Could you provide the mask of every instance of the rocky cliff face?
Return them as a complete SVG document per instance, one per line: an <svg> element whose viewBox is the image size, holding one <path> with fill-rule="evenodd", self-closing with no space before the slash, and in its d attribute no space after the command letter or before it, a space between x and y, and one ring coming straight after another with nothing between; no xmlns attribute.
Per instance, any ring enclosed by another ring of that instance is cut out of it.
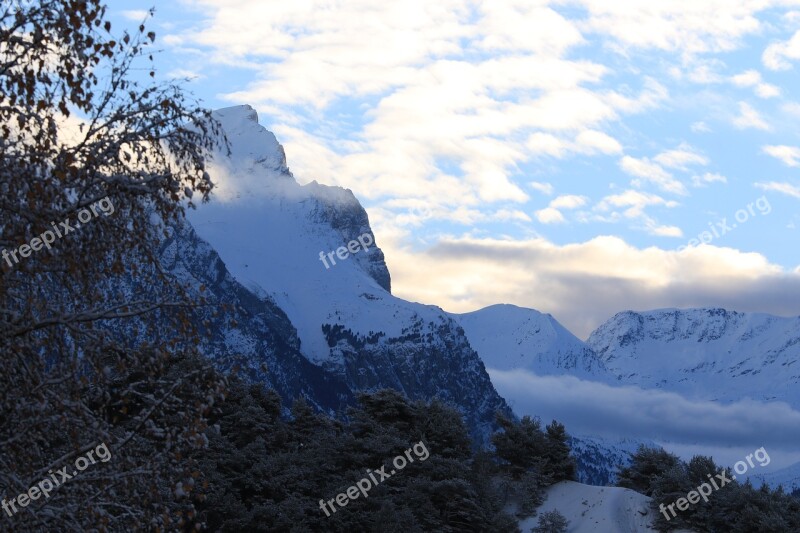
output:
<svg viewBox="0 0 800 533"><path fill-rule="evenodd" d="M335 187L329 187L313 182L309 185L311 192L317 203L307 217L312 223L322 225L329 225L333 231L337 232L342 243L348 243L366 234L372 234L366 210L359 203L352 191ZM382 251L377 246L369 252L352 256L352 259L358 262L369 276L376 281L378 285L386 291L391 293L391 277Z"/></svg>

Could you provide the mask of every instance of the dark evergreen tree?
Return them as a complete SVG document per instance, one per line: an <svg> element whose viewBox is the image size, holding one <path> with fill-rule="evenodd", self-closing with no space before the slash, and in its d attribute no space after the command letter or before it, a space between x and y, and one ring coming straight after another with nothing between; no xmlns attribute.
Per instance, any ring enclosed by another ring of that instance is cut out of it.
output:
<svg viewBox="0 0 800 533"><path fill-rule="evenodd" d="M205 490L201 504L201 520L209 530L230 531L462 531L517 531L515 522L502 517L505 500L494 505L483 505L487 499L472 463L472 454L466 427L460 414L439 401L412 403L393 390L361 395L359 407L350 410L344 424L315 413L302 399L294 402L289 419L281 418L278 396L234 380L228 400L217 409L209 439L209 450L197 457L203 468ZM427 458L419 447L411 455L415 460L370 490L367 496L350 500L345 507L327 507L329 517L318 502L330 500L367 476L367 468L374 471L386 464L386 473L396 468L391 461L420 441L424 442ZM492 456L482 462L487 470L498 473Z"/></svg>
<svg viewBox="0 0 800 533"><path fill-rule="evenodd" d="M686 464L679 462L651 480L650 484L651 494L655 502L666 505L673 504L680 498L684 498L695 487L688 478ZM660 512L656 517L657 525L666 528L688 527L692 509L684 511L676 511L676 516L673 517L671 511L666 511L671 519L667 520Z"/></svg>
<svg viewBox="0 0 800 533"><path fill-rule="evenodd" d="M548 442L543 432L539 421L528 416L524 417L517 423L498 413L497 421L503 432L495 433L492 437L492 442L495 447L495 452L498 457L506 466L509 472L515 479L519 479L526 473L534 469L544 475L544 464L547 460Z"/></svg>
<svg viewBox="0 0 800 533"><path fill-rule="evenodd" d="M674 460L669 454L640 449L634 462L625 474L626 484L634 480L640 485L646 485L652 492L653 499L651 504L656 516L656 527L661 531L684 529L700 532L773 533L787 533L800 531L800 502L784 493L782 487L772 491L766 486L756 489L747 481L740 483L733 479L733 473L728 469L722 469L709 457L695 456L687 463L679 460L664 470ZM719 488L712 490L707 503L702 498L695 504L689 503L688 508L682 511L677 508L676 501L681 498L688 498L688 494L706 482L710 489L709 475L714 477ZM660 512L662 504L665 509L672 503L676 517L668 510L664 511L671 517L668 521ZM641 481L642 472L653 472L653 477L648 484ZM723 473L730 481L723 485L716 475Z"/></svg>
<svg viewBox="0 0 800 533"><path fill-rule="evenodd" d="M564 425L554 420L546 428L546 433L548 448L546 456L548 464L544 474L550 477L554 482L566 480L574 481L576 473L576 463L570 452L570 448L568 442L569 436L566 431Z"/></svg>
<svg viewBox="0 0 800 533"><path fill-rule="evenodd" d="M569 523L563 515L557 510L553 510L542 514L539 519L538 525L531 531L535 533L566 533Z"/></svg>
<svg viewBox="0 0 800 533"><path fill-rule="evenodd" d="M630 466L621 469L618 475L617 486L628 488L651 497L653 493L653 481L681 463L678 457L661 449L649 448L641 445L632 457Z"/></svg>

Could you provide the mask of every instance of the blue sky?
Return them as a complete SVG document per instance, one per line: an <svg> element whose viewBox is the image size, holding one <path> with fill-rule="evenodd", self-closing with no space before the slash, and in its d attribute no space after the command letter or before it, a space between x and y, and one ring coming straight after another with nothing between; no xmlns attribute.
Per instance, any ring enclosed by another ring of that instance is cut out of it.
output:
<svg viewBox="0 0 800 533"><path fill-rule="evenodd" d="M800 220L800 79L800 0L667 0L655 3L634 0L381 2L374 0L329 1L183 0L176 2L125 1L111 3L116 28L136 26L149 6L157 8L151 26L157 33L159 77L191 77L188 88L211 108L249 103L286 149L289 165L300 183L314 181L351 188L368 211L380 245L386 252L396 294L454 311L468 311L501 301L551 312L582 337L616 310L679 306L722 306L747 311L800 314L800 249L797 245Z"/></svg>

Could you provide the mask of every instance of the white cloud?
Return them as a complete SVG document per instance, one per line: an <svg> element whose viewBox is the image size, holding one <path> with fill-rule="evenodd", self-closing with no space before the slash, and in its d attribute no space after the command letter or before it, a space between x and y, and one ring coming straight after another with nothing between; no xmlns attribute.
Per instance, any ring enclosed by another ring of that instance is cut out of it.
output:
<svg viewBox="0 0 800 533"><path fill-rule="evenodd" d="M755 183L756 186L764 190L776 192L800 199L800 186L793 185L785 182L774 182L760 183ZM800 271L799 267L797 271Z"/></svg>
<svg viewBox="0 0 800 533"><path fill-rule="evenodd" d="M562 195L552 200L547 208L542 209L535 212L536 217L541 223L545 224L564 223L566 220L561 210L570 210L579 208L587 204L588 198L584 196L574 195Z"/></svg>
<svg viewBox="0 0 800 533"><path fill-rule="evenodd" d="M794 102L787 102L781 106L782 111L796 117L800 117L800 103Z"/></svg>
<svg viewBox="0 0 800 533"><path fill-rule="evenodd" d="M444 238L425 251L412 251L404 247L381 244L392 269L393 291L398 297L439 305L451 312L467 312L500 302L509 303L552 313L574 333L584 338L596 327L622 309L650 309L668 307L695 307L708 306L789 316L800 316L800 272L789 273L760 255L712 245L690 248L680 252L662 250L656 247L637 248L616 237L600 236L587 241L560 246L541 238L517 240L462 238ZM479 280L493 280L489 284Z"/></svg>
<svg viewBox="0 0 800 533"><path fill-rule="evenodd" d="M128 20L139 23L143 21L150 16L148 10L125 10L121 12L122 16Z"/></svg>
<svg viewBox="0 0 800 533"><path fill-rule="evenodd" d="M593 152L596 151L606 154L616 154L622 152L622 146L616 139L602 132L594 130L585 130L578 135L576 139L577 146L585 151Z"/></svg>
<svg viewBox="0 0 800 533"><path fill-rule="evenodd" d="M769 126L755 109L745 102L739 102L739 115L733 118L733 123L737 128L742 129L753 128L763 130L770 130Z"/></svg>
<svg viewBox="0 0 800 533"><path fill-rule="evenodd" d="M553 185L549 183L535 182L529 182L530 187L546 195L552 195L554 191Z"/></svg>
<svg viewBox="0 0 800 533"><path fill-rule="evenodd" d="M767 99L779 96L781 93L780 89L774 85L762 81L761 74L755 70L749 70L731 78L732 83L739 87L755 87L755 94L761 98Z"/></svg>
<svg viewBox="0 0 800 533"><path fill-rule="evenodd" d="M691 82L706 85L719 83L725 78L716 71L725 64L715 59L706 59L702 61L695 57L691 59L693 63L688 70L687 77Z"/></svg>
<svg viewBox="0 0 800 533"><path fill-rule="evenodd" d="M285 4L255 0L193 0L204 8L205 20L199 29L170 36L172 43L206 49L209 61L251 69L256 79L221 96L229 101L250 103L265 115L291 157L293 172L303 180L317 179L352 189L361 199L402 198L422 200L452 190L447 200L451 207L496 202L527 202L528 196L518 183L521 166L543 156L559 158L588 155L620 154L623 146L607 132L608 124L661 105L668 97L667 88L647 76L614 90L603 85L610 69L596 61L571 56L575 46L587 44L580 21L567 18L543 2L505 1L469 3L461 0L389 2L325 3L315 0ZM335 106L343 97L352 102L344 119Z"/></svg>
<svg viewBox="0 0 800 533"><path fill-rule="evenodd" d="M755 92L757 96L761 98L766 99L777 97L781 95L781 90L776 86L771 84L765 83L761 83L756 86Z"/></svg>
<svg viewBox="0 0 800 533"><path fill-rule="evenodd" d="M167 73L167 77L172 78L179 79L188 79L191 81L197 81L205 78L206 76L192 70L180 68L171 71Z"/></svg>
<svg viewBox="0 0 800 533"><path fill-rule="evenodd" d="M759 32L763 26L756 16L759 11L783 4L781 0L761 1L744 0L733 4L726 0L707 0L700 2L680 0L657 2L643 2L636 0L580 0L589 12L587 25L592 31L613 37L623 53L632 48L652 48L692 55L707 52L729 51L735 49L745 36Z"/></svg>
<svg viewBox="0 0 800 533"><path fill-rule="evenodd" d="M685 186L668 172L658 164L651 161L647 158L638 159L630 156L624 156L619 163L622 170L628 174L637 178L654 183L660 189L666 192L683 195L687 194ZM639 180L635 180L634 184L640 183Z"/></svg>
<svg viewBox="0 0 800 533"><path fill-rule="evenodd" d="M697 398L689 398L675 393L658 390L647 390L632 386L614 386L579 379L572 376L538 376L524 370L504 371L489 368L488 371L494 385L518 415L536 415L545 420L557 419L576 433L614 437L645 438L677 442L723 446L742 445L792 450L800 435L800 412L783 402L758 402L747 399L728 404Z"/></svg>
<svg viewBox="0 0 800 533"><path fill-rule="evenodd" d="M669 150L660 153L652 159L658 163L666 167L683 170L687 170L688 166L693 165L699 165L704 166L708 164L708 159L695 151L687 145L680 145L677 149Z"/></svg>
<svg viewBox="0 0 800 533"><path fill-rule="evenodd" d="M684 234L681 228L675 226L659 225L653 221L647 221L646 226L650 233L650 234L661 237L677 238L681 238Z"/></svg>
<svg viewBox="0 0 800 533"><path fill-rule="evenodd" d="M448 214L447 219L466 225L473 225L478 222L487 220L488 218L486 214L479 210L463 206L458 206Z"/></svg>
<svg viewBox="0 0 800 533"><path fill-rule="evenodd" d="M588 198L584 196L574 195L563 195L556 198L551 202L549 207L560 209L574 209L586 205Z"/></svg>
<svg viewBox="0 0 800 533"><path fill-rule="evenodd" d="M772 70L787 70L791 68L790 60L795 60L800 59L800 31L798 31L787 41L774 43L768 46L762 54L762 60L765 66Z"/></svg>
<svg viewBox="0 0 800 533"><path fill-rule="evenodd" d="M646 213L646 208L650 206L661 206L669 208L678 207L678 203L674 201L668 201L657 195L634 190L628 190L621 193L607 196L595 205L594 210L597 214L595 219L604 222L617 222L624 219L636 221L638 227L645 229L649 234L660 237L670 237L674 238L683 236L682 230L675 226L660 225L657 221Z"/></svg>
<svg viewBox="0 0 800 533"><path fill-rule="evenodd" d="M618 141L609 135L596 130L585 130L578 134L574 141L560 138L548 133L536 132L530 135L525 145L531 153L547 155L558 158L563 158L570 154L578 154L593 155L598 153L605 154L617 154L622 152L622 146Z"/></svg>
<svg viewBox="0 0 800 533"><path fill-rule="evenodd" d="M534 154L548 155L553 157L560 158L567 154L568 148L567 143L551 134L536 132L529 137L526 143L526 147Z"/></svg>
<svg viewBox="0 0 800 533"><path fill-rule="evenodd" d="M570 47L584 42L582 35L576 26L542 2L479 2L478 9L483 16L481 22L483 29L478 45L482 48L489 50L537 52L551 54L559 54Z"/></svg>
<svg viewBox="0 0 800 533"><path fill-rule="evenodd" d="M691 131L699 133L706 133L711 132L710 128L705 122L701 121L696 121L698 122L693 122L690 126Z"/></svg>
<svg viewBox="0 0 800 533"><path fill-rule="evenodd" d="M732 77L731 79L734 84L740 87L751 87L756 85L761 82L761 76L759 72L755 70L749 70L747 71Z"/></svg>
<svg viewBox="0 0 800 533"><path fill-rule="evenodd" d="M360 136L364 141L346 146L344 150L331 150L329 140L315 136L310 139L304 135L302 147L290 137L284 143L289 153L308 150L308 142L323 145L328 152L343 151L326 174L333 176L336 184L351 188L362 197L394 196L401 193L400 189L417 191L420 197L430 194L430 186L446 178L437 171L437 160L448 159L464 173L457 177L481 201L524 201L528 198L510 177L520 164L538 155L562 156L571 151L587 152L585 147L576 148L572 141L563 140L560 132L581 131L602 121L617 118L616 95L606 96L581 88L565 89L548 92L533 100L521 102L495 100L487 96L487 80L504 83L503 72L487 77L479 71L484 67L458 62L440 62L431 66L415 85L399 88L379 101L370 114L373 120L365 125ZM533 134L524 145L513 140L516 134L527 129L551 130ZM604 150L615 149L607 138L596 135L587 137L593 142L605 141ZM293 165L300 175L309 175L303 165L310 163L303 158ZM414 153L414 162L397 161L404 155ZM512 69L504 72L506 76L518 76L518 71ZM550 76L542 71L540 80ZM646 94L638 101L651 99ZM588 142L586 136L579 139Z"/></svg>
<svg viewBox="0 0 800 533"><path fill-rule="evenodd" d="M800 166L800 147L789 146L785 145L767 145L762 148L763 152L779 160L784 164L791 167L795 167Z"/></svg>
<svg viewBox="0 0 800 533"><path fill-rule="evenodd" d="M706 173L702 175L696 175L692 177L692 183L694 187L704 187L712 183L727 183L728 181L726 177L720 174L716 173Z"/></svg>
<svg viewBox="0 0 800 533"><path fill-rule="evenodd" d="M608 101L616 108L624 111L628 113L638 113L650 109L658 107L660 104L669 99L669 92L667 88L652 77L648 76L644 78L644 88L640 95L635 97L625 94L613 92L607 95Z"/></svg>
<svg viewBox="0 0 800 533"><path fill-rule="evenodd" d="M530 222L533 220L527 214L519 210L507 209L501 209L491 215L490 219L494 220L507 221L511 221Z"/></svg>
<svg viewBox="0 0 800 533"><path fill-rule="evenodd" d="M535 212L536 217L541 223L546 224L562 223L566 221L562 213L557 209L550 207L540 210Z"/></svg>
<svg viewBox="0 0 800 533"><path fill-rule="evenodd" d="M649 206L656 206L660 205L668 207L675 207L679 204L673 201L668 201L658 195L645 193L640 191L628 190L622 193L606 196L597 204L596 209L600 211L609 211L613 208L626 208L624 215L629 218L637 218L644 214L645 208Z"/></svg>

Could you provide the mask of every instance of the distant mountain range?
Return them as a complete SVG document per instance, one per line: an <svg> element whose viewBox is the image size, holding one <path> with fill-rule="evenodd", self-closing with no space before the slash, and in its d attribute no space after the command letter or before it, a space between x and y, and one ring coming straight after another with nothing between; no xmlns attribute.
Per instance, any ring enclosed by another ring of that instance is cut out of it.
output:
<svg viewBox="0 0 800 533"><path fill-rule="evenodd" d="M587 342L607 367L622 382L648 388L661 388L696 398L732 401L746 397L764 401L783 400L797 409L800 405L800 317L784 318L764 314L731 312L724 309L665 309L641 313L630 312L619 313L591 334Z"/></svg>
<svg viewBox="0 0 800 533"><path fill-rule="evenodd" d="M619 313L595 330L586 342L580 341L550 315L510 305L494 305L469 314L453 315L463 327L471 344L481 356L487 367L500 370L526 369L538 375L572 375L583 379L667 390L696 399L735 401L744 397L764 401L782 400L800 409L800 317L785 318L762 314L733 312L722 309L665 309L639 313L630 311Z"/></svg>

